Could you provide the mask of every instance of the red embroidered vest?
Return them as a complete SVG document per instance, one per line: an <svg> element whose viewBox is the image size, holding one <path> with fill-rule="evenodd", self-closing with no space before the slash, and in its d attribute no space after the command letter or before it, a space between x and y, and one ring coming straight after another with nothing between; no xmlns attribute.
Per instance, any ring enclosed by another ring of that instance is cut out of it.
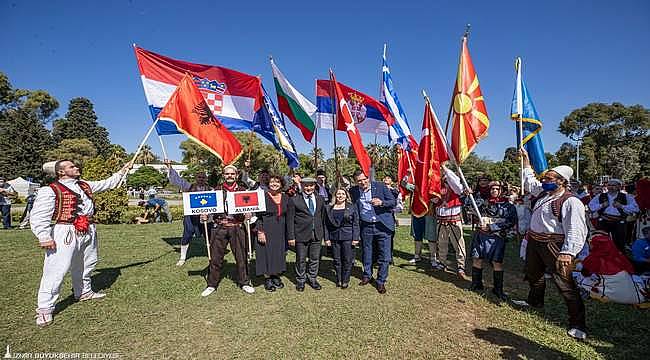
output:
<svg viewBox="0 0 650 360"><path fill-rule="evenodd" d="M81 209L81 196L64 185L57 181L55 181L49 185L55 193L55 207L52 219L57 223L73 223L78 216ZM78 185L91 200L92 202L92 191L90 187L86 182L78 181Z"/></svg>

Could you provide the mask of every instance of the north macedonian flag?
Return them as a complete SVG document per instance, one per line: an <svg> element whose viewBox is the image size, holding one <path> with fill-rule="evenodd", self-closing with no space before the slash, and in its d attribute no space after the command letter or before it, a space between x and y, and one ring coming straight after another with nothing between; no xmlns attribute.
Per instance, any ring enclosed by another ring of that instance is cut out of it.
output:
<svg viewBox="0 0 650 360"><path fill-rule="evenodd" d="M214 115L190 75L186 73L164 107L159 114L159 119L171 122L182 132L190 138L220 158L225 165L230 164L236 160L242 152L242 146L234 136Z"/></svg>
<svg viewBox="0 0 650 360"><path fill-rule="evenodd" d="M479 141L487 135L489 124L489 120L483 96L479 85L479 81L470 56L467 44L467 36L463 37L457 77L453 97L453 120L451 146L453 154L458 163L462 163L469 155Z"/></svg>

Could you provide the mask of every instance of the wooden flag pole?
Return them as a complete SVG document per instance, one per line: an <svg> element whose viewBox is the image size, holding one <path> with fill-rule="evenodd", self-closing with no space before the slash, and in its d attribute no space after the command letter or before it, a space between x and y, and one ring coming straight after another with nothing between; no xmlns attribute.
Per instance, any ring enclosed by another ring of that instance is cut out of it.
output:
<svg viewBox="0 0 650 360"><path fill-rule="evenodd" d="M205 237L207 253L209 261L211 261L211 255L209 237L208 228L207 224L207 220L205 221L203 221Z"/></svg>
<svg viewBox="0 0 650 360"><path fill-rule="evenodd" d="M480 225L484 225L484 222L477 205L472 192L467 182L463 173L460 165L457 161L450 147L447 142L445 134L443 133L440 125L435 115L434 118L438 132L440 132L443 141L446 147L447 152L451 162L456 165L462 184L467 190L471 201L472 207L479 219ZM430 108L432 114L435 114L432 107L431 103L425 91L421 90L426 102Z"/></svg>

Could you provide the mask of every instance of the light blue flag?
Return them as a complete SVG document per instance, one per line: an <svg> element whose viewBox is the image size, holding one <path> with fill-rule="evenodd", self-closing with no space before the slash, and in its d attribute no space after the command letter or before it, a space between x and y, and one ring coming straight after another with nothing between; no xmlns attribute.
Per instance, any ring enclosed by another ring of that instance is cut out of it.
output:
<svg viewBox="0 0 650 360"><path fill-rule="evenodd" d="M521 72L521 58L516 58L515 65L517 74L515 88L511 108L511 118L516 121L516 132L518 149L521 145L523 139L524 147L528 153L532 166L536 173L540 174L547 170L548 166L541 136L542 123L533 103L532 99L525 85ZM520 136L520 127L519 122L520 118L522 122L521 126L524 134Z"/></svg>

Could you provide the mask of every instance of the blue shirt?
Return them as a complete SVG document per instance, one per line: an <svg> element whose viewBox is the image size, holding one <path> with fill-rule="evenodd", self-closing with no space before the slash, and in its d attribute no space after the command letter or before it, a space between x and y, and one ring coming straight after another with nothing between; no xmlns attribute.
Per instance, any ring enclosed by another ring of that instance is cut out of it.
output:
<svg viewBox="0 0 650 360"><path fill-rule="evenodd" d="M361 206L360 219L365 222L376 222L377 220L376 214L373 206L371 202L372 196L372 189L370 185L365 191L360 188L360 197L359 201L361 202Z"/></svg>
<svg viewBox="0 0 650 360"><path fill-rule="evenodd" d="M650 240L642 238L637 240L633 243L631 251L632 251L632 255L633 261L638 262L643 262L647 261L650 257Z"/></svg>
<svg viewBox="0 0 650 360"><path fill-rule="evenodd" d="M164 199L156 198L152 198L147 201L147 207L154 207L158 204L161 208L168 204L167 203Z"/></svg>

